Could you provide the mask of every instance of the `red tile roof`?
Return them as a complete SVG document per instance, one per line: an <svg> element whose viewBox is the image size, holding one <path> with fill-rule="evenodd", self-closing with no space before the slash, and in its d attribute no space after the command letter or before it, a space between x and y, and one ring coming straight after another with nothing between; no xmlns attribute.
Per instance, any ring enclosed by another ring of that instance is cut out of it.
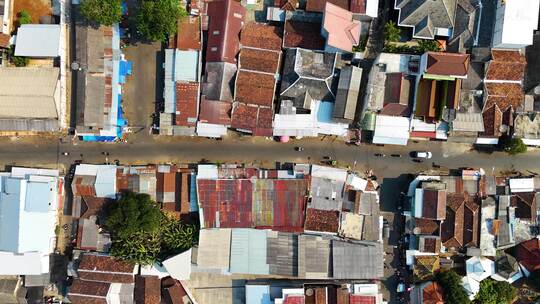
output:
<svg viewBox="0 0 540 304"><path fill-rule="evenodd" d="M480 134L481 136L494 137L498 137L502 135L500 130L502 123L503 114L497 105L492 105L491 107L484 110L482 114L483 118L484 126L485 131Z"/></svg>
<svg viewBox="0 0 540 304"><path fill-rule="evenodd" d="M433 282L428 285L422 290L422 294L423 304L444 304L444 300L443 297L444 291L442 287L442 286L435 282Z"/></svg>
<svg viewBox="0 0 540 304"><path fill-rule="evenodd" d="M73 282L69 289L68 297L72 303L91 304L107 304L106 297L110 287L110 283L105 282L87 281L76 278Z"/></svg>
<svg viewBox="0 0 540 304"><path fill-rule="evenodd" d="M248 105L241 103L235 103L233 110L231 124L232 128L250 131L256 136L272 136L273 132L272 126L273 118L273 110L270 108L264 108L253 105Z"/></svg>
<svg viewBox="0 0 540 304"><path fill-rule="evenodd" d="M515 256L518 261L530 272L540 269L540 239L536 238L532 239L521 243L515 247Z"/></svg>
<svg viewBox="0 0 540 304"><path fill-rule="evenodd" d="M235 101L251 104L272 107L273 104L275 85L276 80L274 75L250 72L242 70L238 72L236 83Z"/></svg>
<svg viewBox="0 0 540 304"><path fill-rule="evenodd" d="M184 304L184 297L187 297L187 294L182 284L178 281L170 277L162 279L163 295L163 300L165 304Z"/></svg>
<svg viewBox="0 0 540 304"><path fill-rule="evenodd" d="M374 296L357 295L351 294L349 298L349 304L376 304L376 297Z"/></svg>
<svg viewBox="0 0 540 304"><path fill-rule="evenodd" d="M279 68L280 62L280 52L271 51L267 51L258 49L242 48L239 57L239 68L247 70L259 71L269 73L277 73Z"/></svg>
<svg viewBox="0 0 540 304"><path fill-rule="evenodd" d="M492 50L492 60L488 63L486 75L486 80L499 80L518 81L523 80L525 70L526 62L525 56L522 55L519 51L499 50Z"/></svg>
<svg viewBox="0 0 540 304"><path fill-rule="evenodd" d="M88 218L91 216L96 216L101 212L104 205L105 205L108 200L105 198L101 198L90 196L85 196L81 197L81 213L80 218Z"/></svg>
<svg viewBox="0 0 540 304"><path fill-rule="evenodd" d="M517 193L511 200L512 206L516 208L515 212L515 216L522 219L530 221L535 221L537 216L536 192L527 192L523 193Z"/></svg>
<svg viewBox="0 0 540 304"><path fill-rule="evenodd" d="M199 121L202 122L215 124L226 125L230 125L231 121L232 102L209 100L203 98L200 105Z"/></svg>
<svg viewBox="0 0 540 304"><path fill-rule="evenodd" d="M82 257L77 271L81 279L95 281L117 283L132 283L134 279L133 276L134 264L128 262L117 260L110 256L90 253L84 253Z"/></svg>
<svg viewBox="0 0 540 304"><path fill-rule="evenodd" d="M239 35L246 12L246 9L241 5L239 1L231 0L220 0L208 2L208 9L207 13L209 18L209 25L206 58L206 62L225 62L236 63L236 56L239 50Z"/></svg>
<svg viewBox="0 0 540 304"><path fill-rule="evenodd" d="M466 76L468 72L469 66L470 56L467 54L450 53L434 52L427 52L427 62L426 73L431 74L437 75L460 76Z"/></svg>
<svg viewBox="0 0 540 304"><path fill-rule="evenodd" d="M176 125L190 127L194 127L196 124L198 113L199 84L198 82L197 82L177 82L176 85Z"/></svg>
<svg viewBox="0 0 540 304"><path fill-rule="evenodd" d="M422 217L428 219L434 219L441 220L445 218L446 210L446 190L440 190L424 189L423 194Z"/></svg>
<svg viewBox="0 0 540 304"><path fill-rule="evenodd" d="M365 14L366 12L366 0L350 0L350 10L352 13L359 14Z"/></svg>
<svg viewBox="0 0 540 304"><path fill-rule="evenodd" d="M284 301L283 304L304 304L305 302L305 297L302 295L290 295L292 296L287 296Z"/></svg>
<svg viewBox="0 0 540 304"><path fill-rule="evenodd" d="M297 0L274 0L274 6L276 6L283 10L289 11L293 11L297 9L299 4L299 1Z"/></svg>
<svg viewBox="0 0 540 304"><path fill-rule="evenodd" d="M441 225L441 239L444 246L448 248L451 247L460 248L471 245L472 246L478 246L479 213L480 207L477 201L472 197L467 194L449 193L447 200L447 206L446 219Z"/></svg>
<svg viewBox="0 0 540 304"><path fill-rule="evenodd" d="M181 50L201 50L201 37L200 18L197 16L186 16L180 18L178 22L177 44L177 48Z"/></svg>
<svg viewBox="0 0 540 304"><path fill-rule="evenodd" d="M161 280L156 276L145 276L137 275L135 279L134 299L135 303L140 304L153 304L160 303L161 299Z"/></svg>
<svg viewBox="0 0 540 304"><path fill-rule="evenodd" d="M284 47L289 48L293 48L298 47L307 49L320 50L324 49L326 40L321 35L321 23L315 23L295 21L285 20L284 41Z"/></svg>
<svg viewBox="0 0 540 304"><path fill-rule="evenodd" d="M281 51L283 29L279 27L263 24L251 22L243 26L240 36L240 42L243 47L251 47L261 49L272 50L277 51Z"/></svg>
<svg viewBox="0 0 540 304"><path fill-rule="evenodd" d="M349 10L349 0L307 0L306 11L319 12L323 13L327 2L331 3L346 10Z"/></svg>
<svg viewBox="0 0 540 304"><path fill-rule="evenodd" d="M512 107L514 110L520 106L524 100L524 96L521 85L516 83L485 83L485 86L487 97L485 104L484 109L489 109L492 105L496 104L503 112L509 108L507 107Z"/></svg>
<svg viewBox="0 0 540 304"><path fill-rule="evenodd" d="M306 217L305 230L336 233L338 232L339 224L339 211L323 210L316 209L312 208L308 208L306 213Z"/></svg>
<svg viewBox="0 0 540 304"><path fill-rule="evenodd" d="M11 36L7 34L0 33L0 48L8 48L9 46L9 41Z"/></svg>
<svg viewBox="0 0 540 304"><path fill-rule="evenodd" d="M74 178L73 185L74 183L73 195L86 196L95 196L96 194L94 185L95 179L95 178L86 177L80 176L75 176Z"/></svg>

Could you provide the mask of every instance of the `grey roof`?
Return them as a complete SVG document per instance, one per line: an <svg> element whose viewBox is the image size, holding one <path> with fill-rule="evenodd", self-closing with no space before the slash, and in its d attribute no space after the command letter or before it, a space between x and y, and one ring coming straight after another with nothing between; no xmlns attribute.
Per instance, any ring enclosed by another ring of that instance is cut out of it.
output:
<svg viewBox="0 0 540 304"><path fill-rule="evenodd" d="M79 229L82 229L81 234L80 248L93 250L101 252L108 252L111 244L111 239L109 233L100 233L99 227L96 223L96 216L92 216L88 219L80 219Z"/></svg>
<svg viewBox="0 0 540 304"><path fill-rule="evenodd" d="M407 26L416 27L412 36L419 36L433 39L435 34L435 28L451 28L454 26L454 22L457 0L400 0L395 2L395 8L400 10L398 24L402 26Z"/></svg>
<svg viewBox="0 0 540 304"><path fill-rule="evenodd" d="M296 48L297 49L288 49L286 54L281 85L281 100L293 100L296 107L310 109L305 104L306 95L316 100L334 101L334 93L337 82L334 73L334 67L337 57L337 53L328 53L320 51L315 51Z"/></svg>
<svg viewBox="0 0 540 304"><path fill-rule="evenodd" d="M481 113L463 113L457 112L455 118L452 122L452 131L464 131L483 132L484 128L483 117Z"/></svg>
<svg viewBox="0 0 540 304"><path fill-rule="evenodd" d="M31 67L2 67L0 70L0 106L1 110L0 115L1 118L36 118L43 119L52 118L56 119L58 115L55 99L55 94L58 88L59 76L59 68Z"/></svg>
<svg viewBox="0 0 540 304"><path fill-rule="evenodd" d="M500 222L499 231L497 238L497 248L504 248L509 247L514 245L515 241L512 221L513 221L512 216L513 212L508 208L514 208L510 206L510 200L511 196L507 195L500 195L498 198L498 211L497 218Z"/></svg>
<svg viewBox="0 0 540 304"><path fill-rule="evenodd" d="M28 290L23 286L18 287L19 283L18 284L19 279L14 276L9 276L0 278L0 303L7 304L11 304L26 303L25 297Z"/></svg>
<svg viewBox="0 0 540 304"><path fill-rule="evenodd" d="M60 24L22 24L17 31L17 35L15 53L16 56L36 57L59 57L60 39Z"/></svg>
<svg viewBox="0 0 540 304"><path fill-rule="evenodd" d="M86 127L103 128L105 117L104 111L105 97L105 73L107 68L112 69L112 66L108 67L105 66L105 48L112 49L112 41L111 37L105 37L101 29L82 25L76 25L76 60L82 68L77 73L77 123L78 129L82 131Z"/></svg>
<svg viewBox="0 0 540 304"><path fill-rule="evenodd" d="M28 275L24 276L24 283L25 287L41 287L49 285L51 280L51 274L49 273L43 273L45 274L37 275Z"/></svg>
<svg viewBox="0 0 540 304"><path fill-rule="evenodd" d="M532 139L536 139L540 138L540 115L534 113L530 114L517 114L514 123L514 136L521 138Z"/></svg>
<svg viewBox="0 0 540 304"><path fill-rule="evenodd" d="M455 52L463 52L467 49L473 46L475 38L476 23L480 21L477 20L476 8L478 0L458 0L456 9L455 24L453 38L448 43L448 49Z"/></svg>
<svg viewBox="0 0 540 304"><path fill-rule="evenodd" d="M319 177L311 177L311 191L312 199L309 207L322 210L342 210L344 183L336 180L332 180Z"/></svg>
<svg viewBox="0 0 540 304"><path fill-rule="evenodd" d="M54 132L59 130L59 123L57 119L0 119L0 131L19 131L42 132Z"/></svg>
<svg viewBox="0 0 540 304"><path fill-rule="evenodd" d="M355 116L362 75L362 69L354 66L347 66L341 69L341 70L335 102L333 117L336 119L343 119L351 121L354 120Z"/></svg>
<svg viewBox="0 0 540 304"><path fill-rule="evenodd" d="M509 254L507 254L503 252L501 256L498 256L495 262L496 273L503 277L503 278L508 279L520 272L519 264L515 258Z"/></svg>
<svg viewBox="0 0 540 304"><path fill-rule="evenodd" d="M342 241L332 240L332 252L333 278L338 279L377 279L383 277L383 251L382 244L377 242L372 242L350 243Z"/></svg>
<svg viewBox="0 0 540 304"><path fill-rule="evenodd" d="M330 267L331 241L320 236L310 235L298 235L298 276L302 278L307 278L320 279L329 277Z"/></svg>
<svg viewBox="0 0 540 304"><path fill-rule="evenodd" d="M234 76L236 73L237 69L236 65L225 62L206 62L205 79L202 88L203 95L205 95L207 99L214 100L231 101L232 103L233 97L232 89L234 86Z"/></svg>
<svg viewBox="0 0 540 304"><path fill-rule="evenodd" d="M267 262L270 268L270 274L284 276L298 276L298 235L290 233L285 233L273 231L268 231L267 240Z"/></svg>

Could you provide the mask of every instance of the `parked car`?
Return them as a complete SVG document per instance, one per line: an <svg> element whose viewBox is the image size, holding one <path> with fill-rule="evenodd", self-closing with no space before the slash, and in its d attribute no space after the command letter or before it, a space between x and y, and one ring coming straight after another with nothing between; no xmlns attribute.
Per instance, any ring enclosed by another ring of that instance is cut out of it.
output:
<svg viewBox="0 0 540 304"><path fill-rule="evenodd" d="M413 153L412 151L412 156L416 158L421 158L428 159L432 158L432 154L431 152L423 151L414 151Z"/></svg>

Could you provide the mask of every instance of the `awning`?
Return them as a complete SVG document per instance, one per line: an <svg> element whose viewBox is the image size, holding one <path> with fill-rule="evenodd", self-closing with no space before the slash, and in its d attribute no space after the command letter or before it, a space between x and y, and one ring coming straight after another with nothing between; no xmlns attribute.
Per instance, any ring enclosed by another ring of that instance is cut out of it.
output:
<svg viewBox="0 0 540 304"><path fill-rule="evenodd" d="M375 133L374 131L373 143L378 144L408 145L407 144L409 137L409 119L405 117L396 117L392 116L378 115L376 118Z"/></svg>

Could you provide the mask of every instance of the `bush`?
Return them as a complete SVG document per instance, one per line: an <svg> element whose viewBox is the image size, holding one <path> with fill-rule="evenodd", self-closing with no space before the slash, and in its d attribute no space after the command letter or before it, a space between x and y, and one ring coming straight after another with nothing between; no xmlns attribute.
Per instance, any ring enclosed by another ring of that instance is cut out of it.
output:
<svg viewBox="0 0 540 304"><path fill-rule="evenodd" d="M510 284L506 282L495 281L491 279L484 279L480 284L480 289L474 301L475 304L497 304L512 303L515 298L517 294L517 290Z"/></svg>
<svg viewBox="0 0 540 304"><path fill-rule="evenodd" d="M31 24L32 22L32 18L30 14L25 10L21 10L17 15L16 27L18 27L24 24Z"/></svg>
<svg viewBox="0 0 540 304"><path fill-rule="evenodd" d="M100 24L109 26L115 23L119 23L122 17L122 13L121 0L84 0L80 5L80 10L81 14L87 21L94 22Z"/></svg>
<svg viewBox="0 0 540 304"><path fill-rule="evenodd" d="M27 66L29 62L29 58L26 57L14 56L15 50L15 45L12 45L9 49L7 53L10 58L12 63L17 67L23 67Z"/></svg>
<svg viewBox="0 0 540 304"><path fill-rule="evenodd" d="M453 269L448 271L442 271L438 273L436 279L439 284L443 287L445 303L448 304L469 304L470 302L467 293L464 288L461 284L461 278Z"/></svg>
<svg viewBox="0 0 540 304"><path fill-rule="evenodd" d="M166 41L169 35L174 35L177 31L177 22L180 17L187 16L186 10L180 6L179 1L175 0L140 0L140 6L136 15L136 23L137 31L145 38L154 41Z"/></svg>
<svg viewBox="0 0 540 304"><path fill-rule="evenodd" d="M401 32L399 28L395 22L391 20L385 24L384 31L384 33L385 41L390 42L398 42L400 39Z"/></svg>
<svg viewBox="0 0 540 304"><path fill-rule="evenodd" d="M433 40L417 40L418 45L417 48L418 52L423 54L424 53L430 51L436 52L440 51L439 45L438 45L437 41Z"/></svg>
<svg viewBox="0 0 540 304"><path fill-rule="evenodd" d="M518 154L527 152L527 147L520 138L514 138L510 139L502 139L503 143L504 151L511 155L516 155Z"/></svg>

